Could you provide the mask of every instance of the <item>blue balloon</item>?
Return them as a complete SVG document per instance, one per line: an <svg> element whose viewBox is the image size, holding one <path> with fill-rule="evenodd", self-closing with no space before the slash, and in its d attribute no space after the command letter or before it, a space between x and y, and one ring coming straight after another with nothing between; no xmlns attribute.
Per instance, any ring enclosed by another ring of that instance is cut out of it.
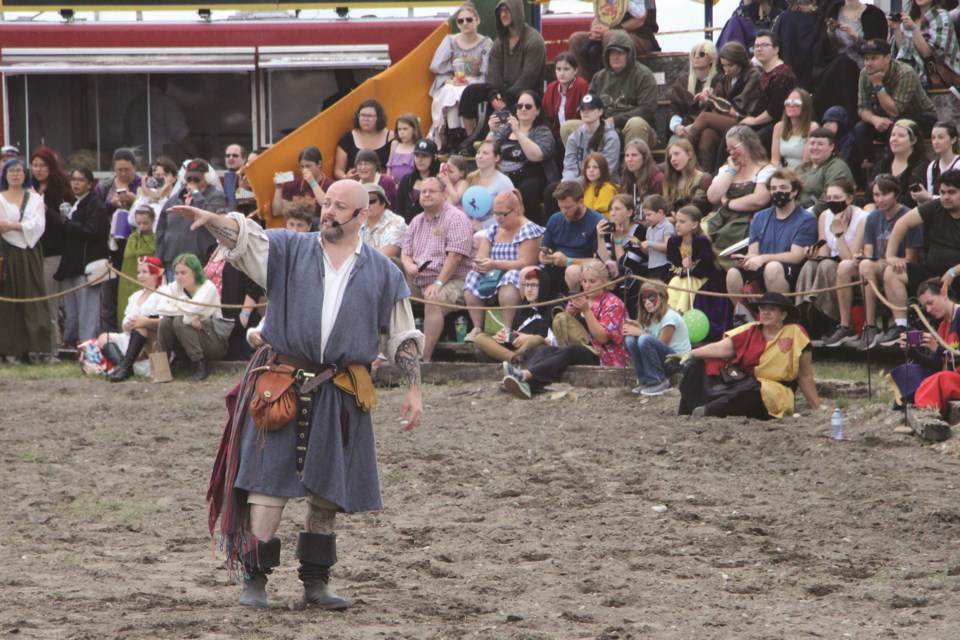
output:
<svg viewBox="0 0 960 640"><path fill-rule="evenodd" d="M461 202L465 212L472 218L477 219L481 219L490 213L492 206L492 198L490 192L483 186L477 185L471 187L466 190L462 198Z"/></svg>

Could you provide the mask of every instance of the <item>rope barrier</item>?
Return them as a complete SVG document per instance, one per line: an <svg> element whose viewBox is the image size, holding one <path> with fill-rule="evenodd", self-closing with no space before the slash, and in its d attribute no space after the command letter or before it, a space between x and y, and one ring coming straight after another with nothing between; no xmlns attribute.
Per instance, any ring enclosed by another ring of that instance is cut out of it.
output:
<svg viewBox="0 0 960 640"><path fill-rule="evenodd" d="M104 272L101 276L96 279L57 293L37 297L27 298L14 298L0 297L0 302L17 303L28 304L26 303L44 302L71 294L88 287L99 283L108 278L110 272Z"/></svg>
<svg viewBox="0 0 960 640"><path fill-rule="evenodd" d="M699 28L684 29L668 31L659 31L655 34L659 37L677 35L696 34L721 31L723 27L714 27L706 28L703 27ZM569 40L548 40L544 42L547 45L564 45L569 43Z"/></svg>
<svg viewBox="0 0 960 640"><path fill-rule="evenodd" d="M868 281L867 283L880 302L892 310L899 311L907 311L912 308L916 313L922 324L926 327L937 343L949 353L955 356L960 356L960 351L954 348L943 340L936 329L934 329L927 319L922 309L918 305L913 304L908 307L896 305L883 296L874 282Z"/></svg>

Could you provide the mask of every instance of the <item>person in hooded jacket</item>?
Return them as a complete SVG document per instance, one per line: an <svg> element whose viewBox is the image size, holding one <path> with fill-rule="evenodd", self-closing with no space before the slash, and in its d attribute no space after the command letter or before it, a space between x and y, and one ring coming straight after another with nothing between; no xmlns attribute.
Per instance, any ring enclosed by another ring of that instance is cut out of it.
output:
<svg viewBox="0 0 960 640"><path fill-rule="evenodd" d="M498 36L490 52L485 82L472 84L465 89L460 99L459 114L467 130L474 130L477 124L478 112L481 103L485 103L492 90L497 89L502 91L508 103L512 104L523 90L532 90L542 93L546 67L546 46L542 35L527 23L523 0L501 0L494 9L495 25Z"/></svg>
<svg viewBox="0 0 960 640"><path fill-rule="evenodd" d="M589 32L576 32L570 36L569 49L576 57L579 63L579 71L581 76L589 82L593 76L603 65L602 54L609 42L611 35L617 31L627 34L633 42L637 54L641 55L662 50L655 36L659 29L656 20L656 0L629 0L625 16L618 24L610 26L603 25L599 20L594 19Z"/></svg>
<svg viewBox="0 0 960 640"><path fill-rule="evenodd" d="M835 105L825 110L822 120L822 127L834 132L837 156L841 158L848 166L852 166L851 164L853 160L855 150L854 145L854 139L850 125L850 118L845 108L839 105Z"/></svg>
<svg viewBox="0 0 960 640"><path fill-rule="evenodd" d="M621 30L613 30L604 49L604 68L595 74L591 82L589 92L599 97L604 107L606 117L612 121L624 140L643 139L654 149L658 140L655 128L659 92L656 80L651 70L637 60L633 41L627 33ZM565 139L584 123L579 120L567 120L561 128L561 139Z"/></svg>

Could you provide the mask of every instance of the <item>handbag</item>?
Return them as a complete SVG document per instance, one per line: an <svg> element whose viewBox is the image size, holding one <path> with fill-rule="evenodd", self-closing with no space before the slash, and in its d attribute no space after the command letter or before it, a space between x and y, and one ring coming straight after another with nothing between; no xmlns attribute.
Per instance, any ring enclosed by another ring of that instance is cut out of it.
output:
<svg viewBox="0 0 960 640"><path fill-rule="evenodd" d="M747 376L746 372L739 365L731 364L720 368L720 376L724 384L731 385L739 382L745 379Z"/></svg>
<svg viewBox="0 0 960 640"><path fill-rule="evenodd" d="M100 259L86 264L84 268L84 273L86 277L87 284L100 284L107 281L112 280L117 278L116 273L110 269L110 263L108 259Z"/></svg>
<svg viewBox="0 0 960 640"><path fill-rule="evenodd" d="M233 332L235 325L235 320L221 317L219 318L213 318L213 328L216 335L222 340L227 341Z"/></svg>
<svg viewBox="0 0 960 640"><path fill-rule="evenodd" d="M939 53L933 53L928 57L923 58L923 66L931 89L949 89L955 87L960 87L960 75L948 66ZM952 47L952 41L954 33L952 25L948 30L948 38L944 51L950 51Z"/></svg>
<svg viewBox="0 0 960 640"><path fill-rule="evenodd" d="M296 393L293 387L295 370L293 366L273 364L263 368L257 378L254 389L254 395L250 405L250 413L256 425L267 431L276 431L283 428L294 419L296 412Z"/></svg>
<svg viewBox="0 0 960 640"><path fill-rule="evenodd" d="M503 270L497 269L493 269L481 275L476 285L477 293L480 298L487 298L493 296L496 292L503 275Z"/></svg>

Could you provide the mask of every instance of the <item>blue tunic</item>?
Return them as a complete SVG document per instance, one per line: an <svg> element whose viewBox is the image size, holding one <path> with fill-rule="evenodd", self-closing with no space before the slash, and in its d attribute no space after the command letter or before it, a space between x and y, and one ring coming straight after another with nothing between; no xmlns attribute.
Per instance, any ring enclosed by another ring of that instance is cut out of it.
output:
<svg viewBox="0 0 960 640"><path fill-rule="evenodd" d="M264 340L280 353L316 363L330 363L342 366L353 363L369 364L378 356L380 335L388 333L393 306L410 294L400 269L379 252L364 242L346 285L343 300L324 352L320 353L324 271L323 252L316 233L297 233L272 228L266 232L269 242L266 291L270 304L262 333ZM258 442L258 429L249 417L244 428L236 487L265 495L292 497L317 495L335 504L346 513L382 509L373 427L370 413L359 410L353 397L328 382L315 391L311 409L311 431L302 480L295 475L295 424L265 434L265 443Z"/></svg>

